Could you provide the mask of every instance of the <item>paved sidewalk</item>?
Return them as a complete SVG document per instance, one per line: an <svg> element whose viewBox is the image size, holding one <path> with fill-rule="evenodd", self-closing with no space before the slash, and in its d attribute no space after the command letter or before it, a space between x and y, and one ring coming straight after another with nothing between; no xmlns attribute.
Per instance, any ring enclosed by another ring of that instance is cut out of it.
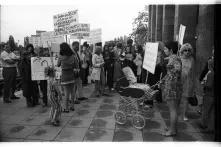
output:
<svg viewBox="0 0 221 147"><path fill-rule="evenodd" d="M124 125L119 125L115 124L114 115L118 108L120 96L115 92L112 97L89 98L87 101L81 101L82 104L76 105L76 109L74 112L66 113L62 113L62 117L61 126L57 127L50 126L48 120L50 108L44 108L40 105L33 108L27 108L25 104L26 104L21 92L16 94L23 98L14 101L10 104L4 104L0 99L0 133L1 141L10 142L22 142L57 141L80 142L84 141L109 142L132 141L158 141L213 141L213 134L203 134L196 124L196 123L200 116L194 111L194 107L189 113L190 120L186 122L179 121L178 126L179 131L176 137L163 137L161 134L164 129L169 122L169 116L168 107L164 104L156 104L154 108L154 116L151 120L147 120L145 128L141 131L132 127L130 120ZM90 85L84 88L84 94L89 97L91 94L93 89L93 85Z"/></svg>

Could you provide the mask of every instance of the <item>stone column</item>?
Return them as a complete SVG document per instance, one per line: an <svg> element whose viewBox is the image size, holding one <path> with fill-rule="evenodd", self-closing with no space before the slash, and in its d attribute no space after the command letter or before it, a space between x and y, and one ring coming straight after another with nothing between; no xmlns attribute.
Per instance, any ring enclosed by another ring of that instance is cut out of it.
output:
<svg viewBox="0 0 221 147"><path fill-rule="evenodd" d="M200 5L199 7L198 24L197 29L196 52L196 75L197 79L199 79L199 76L203 69L206 63L206 62L211 55L212 53L212 48L214 45L214 5ZM197 80L198 84L197 85L197 89L200 94L202 94L202 89L200 88L198 80Z"/></svg>
<svg viewBox="0 0 221 147"><path fill-rule="evenodd" d="M193 46L194 50L196 46L196 29L198 18L198 5L176 5L175 8L175 15L174 32L174 40L175 40L179 33L179 29L181 24L185 26L186 26L186 28L183 43L189 43Z"/></svg>
<svg viewBox="0 0 221 147"><path fill-rule="evenodd" d="M162 41L162 26L163 12L163 5L157 5L156 8L156 22L155 37L155 41Z"/></svg>
<svg viewBox="0 0 221 147"><path fill-rule="evenodd" d="M152 5L149 5L149 15L148 13L149 17L149 21L148 24L149 36L148 34L149 38L148 36L150 42L152 37L152 32L151 28L152 22L151 18L152 14Z"/></svg>
<svg viewBox="0 0 221 147"><path fill-rule="evenodd" d="M152 5L152 9L151 7L152 11L151 9L152 12L151 15L152 13L151 18L151 41L154 42L155 40L155 35L156 21L156 5Z"/></svg>
<svg viewBox="0 0 221 147"><path fill-rule="evenodd" d="M175 9L175 5L164 5L163 8L163 19L162 34L162 41L166 42L167 41L173 40L174 32L174 23Z"/></svg>

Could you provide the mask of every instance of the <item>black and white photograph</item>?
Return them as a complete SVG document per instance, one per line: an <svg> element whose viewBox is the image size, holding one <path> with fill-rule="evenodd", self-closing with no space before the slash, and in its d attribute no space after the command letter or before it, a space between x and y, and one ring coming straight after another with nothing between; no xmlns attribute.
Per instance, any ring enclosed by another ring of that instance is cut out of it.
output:
<svg viewBox="0 0 221 147"><path fill-rule="evenodd" d="M157 1L139 0L124 1L112 0L105 1L97 0L91 1L87 0L39 1L29 1L25 0L15 1L10 0L7 4L6 1L0 2L0 144L4 145L10 142L58 142L69 142L73 143L82 142L124 142L128 145L132 142L145 143L141 146L148 146L150 142L161 143L175 143L179 142L190 143L202 143L209 142L216 146L216 142L220 142L220 101L215 94L215 73L218 68L215 59L218 40L215 35L218 21L217 11L220 7L221 1L204 0L192 1L171 1L161 0Z"/></svg>

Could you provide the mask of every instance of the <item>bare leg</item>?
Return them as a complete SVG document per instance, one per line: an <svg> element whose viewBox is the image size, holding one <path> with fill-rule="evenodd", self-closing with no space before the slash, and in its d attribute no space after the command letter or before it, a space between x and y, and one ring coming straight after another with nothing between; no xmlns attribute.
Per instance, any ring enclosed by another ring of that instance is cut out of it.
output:
<svg viewBox="0 0 221 147"><path fill-rule="evenodd" d="M187 97L183 97L183 104L184 102L183 109L183 120L185 121L189 120L188 119L186 115L188 108L188 98Z"/></svg>

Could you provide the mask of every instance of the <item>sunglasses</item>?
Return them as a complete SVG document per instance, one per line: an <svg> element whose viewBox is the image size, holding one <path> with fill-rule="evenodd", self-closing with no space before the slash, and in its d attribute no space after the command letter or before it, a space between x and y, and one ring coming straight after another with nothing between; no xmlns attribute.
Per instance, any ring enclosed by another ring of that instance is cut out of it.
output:
<svg viewBox="0 0 221 147"><path fill-rule="evenodd" d="M190 52L190 50L182 50L185 52Z"/></svg>

